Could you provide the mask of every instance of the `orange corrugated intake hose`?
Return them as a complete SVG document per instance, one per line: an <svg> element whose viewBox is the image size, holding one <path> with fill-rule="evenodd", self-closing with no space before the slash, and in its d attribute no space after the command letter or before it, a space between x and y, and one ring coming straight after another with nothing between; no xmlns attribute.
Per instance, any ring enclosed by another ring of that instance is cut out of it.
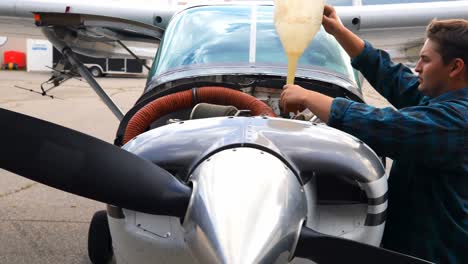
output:
<svg viewBox="0 0 468 264"><path fill-rule="evenodd" d="M163 116L176 111L193 107L193 90L188 90L164 96L153 101L142 108L132 117L128 123L123 140L123 145L136 136L144 132L149 127L151 123ZM208 103L222 105L231 105L241 109L247 109L251 111L251 115L255 116L262 115L274 117L276 116L272 109L266 104L252 96L239 91L223 87L201 87L196 89L196 95L197 103Z"/></svg>

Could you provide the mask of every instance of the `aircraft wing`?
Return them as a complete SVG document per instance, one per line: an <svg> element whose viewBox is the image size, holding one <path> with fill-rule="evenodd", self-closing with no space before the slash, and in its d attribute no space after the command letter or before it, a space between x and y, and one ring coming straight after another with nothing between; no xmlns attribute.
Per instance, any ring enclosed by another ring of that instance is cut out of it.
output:
<svg viewBox="0 0 468 264"><path fill-rule="evenodd" d="M344 25L364 39L368 40L375 46L383 49L389 52L393 59L408 60L418 60L419 51L425 40L425 28L432 19L448 19L457 18L468 19L468 1L446 1L444 2L431 2L419 3L357 6L336 7L338 13Z"/></svg>
<svg viewBox="0 0 468 264"><path fill-rule="evenodd" d="M31 0L15 0L11 1L0 1L0 21L4 24L14 24L16 28L26 29L25 24L41 26L44 34L59 50L67 45L76 52L90 56L101 57L131 57L119 41L125 42L126 46L131 47L132 52L143 58L153 59L157 45L161 39L168 22L175 11L169 7L154 2L122 1L118 0L82 1L72 0L68 1L52 0L35 1ZM27 34L37 35L38 30L30 29Z"/></svg>
<svg viewBox="0 0 468 264"><path fill-rule="evenodd" d="M56 13L83 14L107 17L112 17L156 26L163 29L167 26L168 21L172 16L173 12L168 5L165 6L160 4L161 1L141 1L111 0L90 1L76 0L44 0L40 1L30 0L9 0L7 1L0 1L0 16L6 16L32 18L32 13Z"/></svg>

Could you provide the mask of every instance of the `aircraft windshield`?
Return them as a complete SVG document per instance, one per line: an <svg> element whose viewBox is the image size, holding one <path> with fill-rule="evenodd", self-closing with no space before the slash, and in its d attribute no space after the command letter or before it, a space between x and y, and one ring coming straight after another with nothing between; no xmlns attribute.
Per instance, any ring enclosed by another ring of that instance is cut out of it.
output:
<svg viewBox="0 0 468 264"><path fill-rule="evenodd" d="M225 65L277 65L284 68L287 64L287 59L273 23L273 6L203 6L185 10L174 17L167 30L151 72L149 78L171 71L202 64ZM299 60L298 68L314 68L333 72L357 83L356 75L350 64L350 58L331 35L327 34L322 28Z"/></svg>

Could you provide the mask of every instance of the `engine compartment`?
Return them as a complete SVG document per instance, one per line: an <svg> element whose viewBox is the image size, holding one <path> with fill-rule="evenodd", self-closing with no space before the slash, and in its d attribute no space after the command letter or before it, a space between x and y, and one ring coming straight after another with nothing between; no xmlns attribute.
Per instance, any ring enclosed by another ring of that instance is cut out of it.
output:
<svg viewBox="0 0 468 264"><path fill-rule="evenodd" d="M145 93L138 99L133 108L126 113L119 126L114 144L121 147L124 143L123 139L129 122L137 112L159 98L184 91L194 91L199 88L209 86L224 87L250 95L269 106L277 116L289 119L293 119L298 115L297 119L321 123L314 115L307 110L303 113L294 115L282 113L280 107L280 97L286 78L278 76L262 75L225 74L221 75L196 76L178 79L162 83L156 85L151 80L147 84L147 88ZM328 73L321 73L321 75L314 76L314 79L296 78L295 84L299 85L307 89L319 92L334 98L339 97L347 98L359 102L363 102L361 91L358 85L347 79L339 76ZM196 104L204 102L192 97L192 105L163 115L149 125L147 129L152 129L166 124L169 119L188 120L190 116L191 111ZM221 103L216 104L225 105Z"/></svg>

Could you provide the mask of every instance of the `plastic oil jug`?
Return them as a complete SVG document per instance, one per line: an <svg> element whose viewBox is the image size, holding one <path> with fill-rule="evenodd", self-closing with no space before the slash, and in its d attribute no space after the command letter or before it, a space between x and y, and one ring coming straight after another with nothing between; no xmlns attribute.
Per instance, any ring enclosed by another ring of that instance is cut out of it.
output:
<svg viewBox="0 0 468 264"><path fill-rule="evenodd" d="M275 0L274 21L276 29L288 59L288 69L287 84L293 84L297 67L297 63L300 57L311 41L319 30L321 26L325 0ZM287 112L296 112L299 108L299 106L287 106Z"/></svg>

